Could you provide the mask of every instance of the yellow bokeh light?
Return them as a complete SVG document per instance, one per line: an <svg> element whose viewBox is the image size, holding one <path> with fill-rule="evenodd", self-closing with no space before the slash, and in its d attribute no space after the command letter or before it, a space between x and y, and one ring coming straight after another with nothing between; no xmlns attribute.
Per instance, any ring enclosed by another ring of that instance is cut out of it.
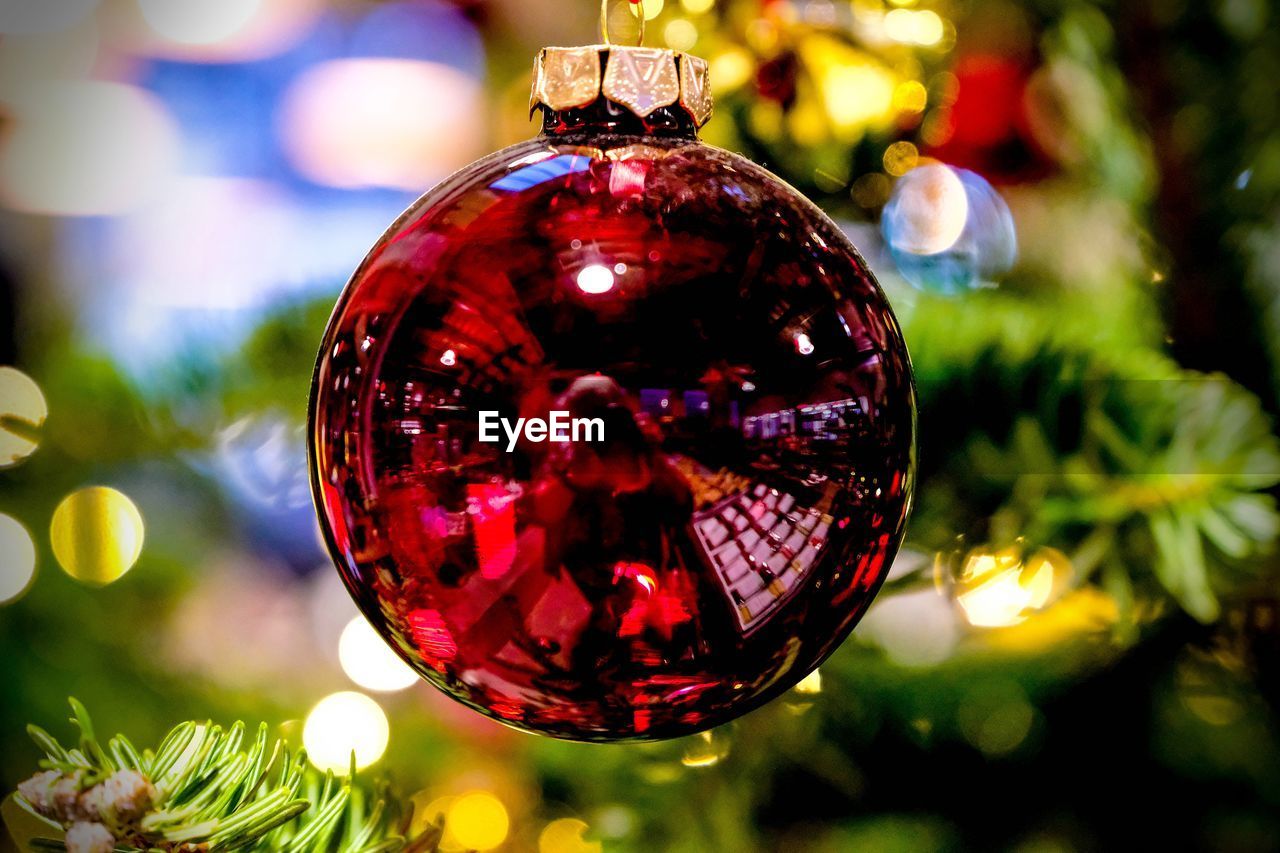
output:
<svg viewBox="0 0 1280 853"><path fill-rule="evenodd" d="M930 10L915 11L903 8L890 10L885 16L884 23L885 34L895 41L902 43L912 43L924 46L934 45L941 41L945 32L944 23L938 14Z"/></svg>
<svg viewBox="0 0 1280 853"><path fill-rule="evenodd" d="M484 791L474 791L459 796L452 801L446 814L445 828L446 840L461 849L480 851L496 848L506 840L509 829L509 818L506 809L500 800L492 794Z"/></svg>
<svg viewBox="0 0 1280 853"><path fill-rule="evenodd" d="M805 695L815 695L821 693L822 689L822 678L820 670L816 669L797 683L793 689L797 693Z"/></svg>
<svg viewBox="0 0 1280 853"><path fill-rule="evenodd" d="M687 767L699 768L713 766L729 755L731 747L731 741L727 735L712 730L702 732L687 739L685 749L680 763Z"/></svg>
<svg viewBox="0 0 1280 853"><path fill-rule="evenodd" d="M883 163L885 171L892 176L900 177L918 165L919 161L919 151L911 141L902 140L889 145L883 156Z"/></svg>
<svg viewBox="0 0 1280 853"><path fill-rule="evenodd" d="M639 8L643 5L645 21L654 20L662 11L664 7L664 0L642 0L642 3L627 3L632 15L638 17L639 13Z"/></svg>
<svg viewBox="0 0 1280 853"><path fill-rule="evenodd" d="M927 105L928 95L926 87L919 80L907 80L898 84L894 91L893 98L894 107L901 112L918 113L923 111Z"/></svg>
<svg viewBox="0 0 1280 853"><path fill-rule="evenodd" d="M709 63L709 77L714 94L721 94L735 90L749 81L755 73L755 64L751 56L747 51L739 49L729 49L715 56Z"/></svg>
<svg viewBox="0 0 1280 853"><path fill-rule="evenodd" d="M670 49L683 51L691 49L698 40L698 29L689 21L685 19L674 19L668 23L664 30L664 39Z"/></svg>
<svg viewBox="0 0 1280 853"><path fill-rule="evenodd" d="M21 523L8 515L0 514L0 606L15 600L24 594L30 585L35 573L36 557L35 546L29 533Z"/></svg>
<svg viewBox="0 0 1280 853"><path fill-rule="evenodd" d="M547 824L539 836L538 853L601 853L603 847L600 841L586 841L583 836L589 827L584 821L573 818L560 818Z"/></svg>
<svg viewBox="0 0 1280 853"><path fill-rule="evenodd" d="M11 367L0 367L0 468L9 467L24 459L36 450L38 443L38 433L48 414L46 401L38 385L24 373Z"/></svg>
<svg viewBox="0 0 1280 853"><path fill-rule="evenodd" d="M136 506L125 494L108 487L95 486L81 489L67 496L56 508L51 521L50 534L53 553L59 564L68 575L90 585L106 585L118 579L131 569L141 554L144 540L143 520Z"/></svg>
<svg viewBox="0 0 1280 853"><path fill-rule="evenodd" d="M342 776L349 771L353 752L357 770L366 767L377 761L385 752L389 739L389 724L384 711L372 698L358 692L344 691L325 696L308 714L303 731L303 744L310 762L320 770L330 770Z"/></svg>
<svg viewBox="0 0 1280 853"><path fill-rule="evenodd" d="M356 684L366 689L383 692L391 692L406 689L418 681L418 676L385 642L363 616L357 616L344 628L339 641L339 660L344 671Z"/></svg>
<svg viewBox="0 0 1280 853"><path fill-rule="evenodd" d="M681 0L681 5L685 11L691 14L703 14L711 10L714 6L716 0Z"/></svg>
<svg viewBox="0 0 1280 853"><path fill-rule="evenodd" d="M881 126L890 118L895 81L890 72L874 63L853 61L848 63L832 63L822 79L822 91L828 114L837 129L843 131L845 138L854 138L861 135L868 126Z"/></svg>
<svg viewBox="0 0 1280 853"><path fill-rule="evenodd" d="M1070 567L1064 555L1052 549L1042 549L1024 562L1019 549L1009 548L998 551L976 550L969 555L959 579L962 590L956 599L971 625L982 627L1006 627L1022 623L1029 613L1045 606Z"/></svg>

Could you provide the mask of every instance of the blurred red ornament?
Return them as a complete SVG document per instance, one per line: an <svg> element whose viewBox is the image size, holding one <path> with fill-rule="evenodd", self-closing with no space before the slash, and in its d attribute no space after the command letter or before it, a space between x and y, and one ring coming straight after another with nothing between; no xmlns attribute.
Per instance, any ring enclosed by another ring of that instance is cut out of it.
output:
<svg viewBox="0 0 1280 853"><path fill-rule="evenodd" d="M642 113L597 93L585 107L545 110L543 135L476 162L417 201L377 243L345 290L326 334L315 377L311 411L311 460L321 522L340 573L368 619L426 680L470 707L520 729L580 740L658 739L700 731L754 708L801 680L843 641L878 589L902 536L913 483L915 407L910 368L898 324L872 275L839 228L803 197L757 165L697 141L695 114L682 100ZM637 60L675 61L667 52L634 53ZM575 424L557 431L554 411Z"/></svg>
<svg viewBox="0 0 1280 853"><path fill-rule="evenodd" d="M956 98L943 114L941 131L926 153L949 164L973 170L997 184L1039 179L1052 172L1052 164L1029 129L1027 110L1027 90L1032 70L1025 61L1000 55L970 54L957 60L954 69L956 84Z"/></svg>

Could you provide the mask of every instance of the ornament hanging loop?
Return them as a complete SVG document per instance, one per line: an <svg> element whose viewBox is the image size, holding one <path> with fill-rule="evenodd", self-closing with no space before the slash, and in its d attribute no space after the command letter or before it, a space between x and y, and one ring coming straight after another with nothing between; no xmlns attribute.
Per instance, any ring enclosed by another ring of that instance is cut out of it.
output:
<svg viewBox="0 0 1280 853"><path fill-rule="evenodd" d="M636 46L643 46L645 33L646 17L643 0L627 0L628 4L637 7L636 16L638 20L638 32ZM600 25L601 36L604 44L609 45L613 44L609 32L609 8L610 0L601 0Z"/></svg>

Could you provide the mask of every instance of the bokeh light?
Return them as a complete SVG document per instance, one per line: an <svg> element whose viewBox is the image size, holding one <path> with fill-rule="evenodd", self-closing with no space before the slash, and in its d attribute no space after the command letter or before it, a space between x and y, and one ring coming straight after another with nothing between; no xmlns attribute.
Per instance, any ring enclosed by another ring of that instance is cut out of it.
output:
<svg viewBox="0 0 1280 853"><path fill-rule="evenodd" d="M14 368L5 366L0 368L0 469L14 465L31 455L38 447L39 431L48 415L47 403L38 385L29 376Z"/></svg>
<svg viewBox="0 0 1280 853"><path fill-rule="evenodd" d="M144 537L143 519L134 503L123 493L110 487L94 486L80 489L67 496L55 509L50 526L51 543L55 558L66 573L77 580L90 585L101 586L117 580L132 568L142 552Z"/></svg>
<svg viewBox="0 0 1280 853"><path fill-rule="evenodd" d="M35 574L36 554L34 543L28 531L20 522L8 515L0 514L0 605L7 604L20 598L30 586Z"/></svg>
<svg viewBox="0 0 1280 853"><path fill-rule="evenodd" d="M815 669L796 684L793 689L797 694L813 696L822 692L822 678L820 669Z"/></svg>
<svg viewBox="0 0 1280 853"><path fill-rule="evenodd" d="M344 671L353 682L366 689L383 692L391 692L405 689L418 682L418 675L392 651L362 615L351 620L343 631L339 641L339 659Z"/></svg>
<svg viewBox="0 0 1280 853"><path fill-rule="evenodd" d="M484 132L481 86L477 79L449 65L404 59L366 58L337 60L319 64L304 71L287 91L281 113L281 126L287 154L301 173L320 183L343 188L378 187L420 190L462 165L479 152Z"/></svg>
<svg viewBox="0 0 1280 853"><path fill-rule="evenodd" d="M82 79L91 75L100 54L100 34L96 22L91 18L73 26L51 32L17 35L11 34L3 36L3 47L0 51L0 99L7 101L23 98L23 91L35 81Z"/></svg>
<svg viewBox="0 0 1280 853"><path fill-rule="evenodd" d="M696 26L686 19L678 18L669 22L664 29L663 34L667 46L674 50L684 51L692 48L698 40L698 32Z"/></svg>
<svg viewBox="0 0 1280 853"><path fill-rule="evenodd" d="M538 853L602 853L603 845L598 841L589 841L583 838L589 827L584 821L574 818L559 818L548 823L539 835L538 844Z"/></svg>
<svg viewBox="0 0 1280 853"><path fill-rule="evenodd" d="M642 7L646 21L652 20L658 16L662 12L665 5L665 0L632 0L628 3L628 7L633 15L638 17Z"/></svg>
<svg viewBox="0 0 1280 853"><path fill-rule="evenodd" d="M1018 624L1025 620L1029 612L1043 608L1061 588L1071 567L1065 555L1053 549L1041 549L1024 561L1020 550L1017 546L998 550L976 549L969 554L959 576L956 599L970 624L979 627L1004 627Z"/></svg>
<svg viewBox="0 0 1280 853"><path fill-rule="evenodd" d="M378 703L364 694L352 691L343 691L326 696L308 713L303 730L303 744L310 762L319 769L332 771L341 776L349 772L353 753L356 769L367 767L382 757L389 743L389 724L385 713Z"/></svg>
<svg viewBox="0 0 1280 853"><path fill-rule="evenodd" d="M505 841L509 832L510 820L506 808L496 796L484 791L473 791L452 799L446 812L445 831L442 848L481 851L489 850L497 847Z"/></svg>
<svg viewBox="0 0 1280 853"><path fill-rule="evenodd" d="M25 212L64 215L104 215L125 212L161 192L176 164L177 136L174 124L162 105L150 94L125 84L100 81L54 81L30 85L12 104L14 123L0 153L0 194L8 206Z"/></svg>
<svg viewBox="0 0 1280 853"><path fill-rule="evenodd" d="M686 739L681 762L686 767L698 768L709 767L717 764L729 755L732 745L731 739L724 729L714 729L701 732Z"/></svg>
<svg viewBox="0 0 1280 853"><path fill-rule="evenodd" d="M221 0L217 2L202 0L138 0L138 10L141 16L141 49L155 56L194 62L218 62L249 61L274 55L287 48L305 34L318 12L319 0Z"/></svg>
<svg viewBox="0 0 1280 853"><path fill-rule="evenodd" d="M0 3L0 33L21 34L49 33L67 28L85 19L98 6L99 0L14 0Z"/></svg>
<svg viewBox="0 0 1280 853"><path fill-rule="evenodd" d="M952 294L997 282L1012 266L1016 257L1016 239L1012 216L1004 200L985 179L975 173L930 161L906 172L896 184L882 214L881 228L893 259L903 277L923 291ZM886 169L908 164L885 152Z"/></svg>
<svg viewBox="0 0 1280 853"><path fill-rule="evenodd" d="M146 20L161 36L177 42L189 44L212 44L228 38L247 27L264 4L263 0L221 0L211 3L206 0L137 0Z"/></svg>

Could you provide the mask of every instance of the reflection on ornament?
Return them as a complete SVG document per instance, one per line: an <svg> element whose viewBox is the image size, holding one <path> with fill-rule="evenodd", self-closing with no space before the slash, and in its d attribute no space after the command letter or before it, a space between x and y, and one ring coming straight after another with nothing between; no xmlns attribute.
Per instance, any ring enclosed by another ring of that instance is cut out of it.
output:
<svg viewBox="0 0 1280 853"><path fill-rule="evenodd" d="M46 401L38 385L29 376L14 368L5 366L0 368L0 469L12 466L31 455L38 447L39 433L48 414Z"/></svg>
<svg viewBox="0 0 1280 853"><path fill-rule="evenodd" d="M441 843L441 849L482 851L494 849L506 840L509 830L509 816L501 800L490 793L482 791L473 791L451 799L445 814L445 833Z"/></svg>
<svg viewBox="0 0 1280 853"><path fill-rule="evenodd" d="M546 112L544 135L475 163L423 198L378 242L346 290L320 350L310 429L315 498L333 557L369 621L401 649L427 681L473 708L517 728L580 740L655 739L696 733L743 713L794 686L843 640L875 593L902 536L913 478L914 400L905 346L883 294L839 228L781 181L744 159L698 142L695 114L678 101L639 116L598 101L586 107ZM602 422L602 431L564 442L544 441L529 428L511 444L480 441L480 412L494 412L509 422L546 420L553 411ZM668 91L675 57L646 51L615 72L647 106L655 93L624 74L656 61L655 86Z"/></svg>
<svg viewBox="0 0 1280 853"><path fill-rule="evenodd" d="M345 673L358 685L366 689L383 692L392 692L406 689L418 681L418 675L395 654L362 616L356 616L343 630L338 647L339 659Z"/></svg>
<svg viewBox="0 0 1280 853"><path fill-rule="evenodd" d="M559 818L548 823L539 835L538 844L538 853L603 853L603 844L598 841L588 841L583 837L589 828L588 824L576 818Z"/></svg>
<svg viewBox="0 0 1280 853"><path fill-rule="evenodd" d="M106 585L118 579L131 569L141 554L144 538L144 528L141 516L133 502L123 493L108 487L86 487L70 494L55 508L50 527L51 543L55 558L68 575L86 584L97 586Z"/></svg>
<svg viewBox="0 0 1280 853"><path fill-rule="evenodd" d="M994 283L1013 266L1016 255L1016 240L1012 216L1002 197L980 176L969 171L934 162L916 167L899 179L884 209L881 227L890 252L902 276L921 290L949 294Z"/></svg>
<svg viewBox="0 0 1280 853"><path fill-rule="evenodd" d="M615 280L614 273L604 266L597 264L592 264L582 268L577 277L577 285L582 292L590 294L599 294L606 293L613 289Z"/></svg>
<svg viewBox="0 0 1280 853"><path fill-rule="evenodd" d="M27 212L63 215L101 215L121 213L157 195L175 166L178 136L165 108L151 95L127 85L98 81L61 81L32 84L13 105L14 125L0 149L0 194L8 207Z"/></svg>
<svg viewBox="0 0 1280 853"><path fill-rule="evenodd" d="M307 716L303 731L303 743L309 761L320 770L333 772L337 775L345 775L350 771L353 758L357 770L367 767L383 756L389 741L389 725L385 713L375 701L361 693L346 691L332 694L321 700Z"/></svg>
<svg viewBox="0 0 1280 853"><path fill-rule="evenodd" d="M417 189L446 175L477 151L483 132L480 85L477 79L445 64L404 59L361 58L329 61L308 69L289 87L282 110L282 126L286 151L300 172L319 183L346 188L373 187Z"/></svg>
<svg viewBox="0 0 1280 853"><path fill-rule="evenodd" d="M4 555L0 562L0 605L7 604L18 599L27 591L35 575L36 555L34 543L29 533L23 525L11 516L0 514L0 555Z"/></svg>

